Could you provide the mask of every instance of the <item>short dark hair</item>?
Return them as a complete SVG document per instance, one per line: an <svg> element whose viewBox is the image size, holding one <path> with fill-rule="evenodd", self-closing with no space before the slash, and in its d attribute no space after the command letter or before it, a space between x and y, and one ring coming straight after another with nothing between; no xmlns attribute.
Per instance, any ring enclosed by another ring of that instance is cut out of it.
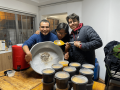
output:
<svg viewBox="0 0 120 90"><path fill-rule="evenodd" d="M41 22L48 22L49 24L49 28L50 26L50 24L48 20L44 19L40 21L39 25L40 27Z"/></svg>
<svg viewBox="0 0 120 90"><path fill-rule="evenodd" d="M69 19L77 19L79 22L79 16L74 13L70 14L70 15L66 17L67 22L69 23Z"/></svg>
<svg viewBox="0 0 120 90"><path fill-rule="evenodd" d="M58 30L56 31L61 31L59 30L64 29L67 34L69 30L69 29L68 25L65 23L59 23L56 29Z"/></svg>

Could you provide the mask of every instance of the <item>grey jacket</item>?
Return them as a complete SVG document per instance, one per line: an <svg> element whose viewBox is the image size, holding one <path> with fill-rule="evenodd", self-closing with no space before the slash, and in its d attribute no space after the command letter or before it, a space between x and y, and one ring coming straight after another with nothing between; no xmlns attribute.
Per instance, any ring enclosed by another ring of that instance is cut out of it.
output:
<svg viewBox="0 0 120 90"><path fill-rule="evenodd" d="M92 27L88 26L83 26L82 28L76 31L73 31L73 34L70 35L70 42L77 41L75 40L80 41L82 42L82 46L80 50L78 47L74 46L74 44L71 44L71 46L69 50L69 61L72 62L78 62L82 64L87 63L89 63L95 65L95 49L96 49L102 46L102 41L100 37L99 36Z"/></svg>

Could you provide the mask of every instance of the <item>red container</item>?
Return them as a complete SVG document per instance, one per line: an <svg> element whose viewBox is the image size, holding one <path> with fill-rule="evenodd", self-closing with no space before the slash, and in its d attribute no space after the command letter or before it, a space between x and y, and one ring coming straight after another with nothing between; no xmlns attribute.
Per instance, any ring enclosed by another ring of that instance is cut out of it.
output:
<svg viewBox="0 0 120 90"><path fill-rule="evenodd" d="M13 64L13 68L16 70L23 70L29 68L30 66L25 60L25 54L22 48L22 45L17 46L19 45L14 45L12 46L12 50Z"/></svg>

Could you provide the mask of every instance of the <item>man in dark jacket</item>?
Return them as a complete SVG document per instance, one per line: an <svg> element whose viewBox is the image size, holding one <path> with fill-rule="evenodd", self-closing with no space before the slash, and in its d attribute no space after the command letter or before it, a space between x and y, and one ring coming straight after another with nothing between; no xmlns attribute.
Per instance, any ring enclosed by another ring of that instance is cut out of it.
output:
<svg viewBox="0 0 120 90"><path fill-rule="evenodd" d="M70 37L70 42L74 42L74 44L70 44L68 43L67 42L66 47L68 47L69 51L69 62L78 62L82 64L87 63L95 65L95 49L96 49L102 46L102 41L98 34L96 32L92 27L88 26L83 26L83 24L81 23L79 23L79 16L73 13L73 14L70 15L66 17L66 19L69 25L72 30Z"/></svg>

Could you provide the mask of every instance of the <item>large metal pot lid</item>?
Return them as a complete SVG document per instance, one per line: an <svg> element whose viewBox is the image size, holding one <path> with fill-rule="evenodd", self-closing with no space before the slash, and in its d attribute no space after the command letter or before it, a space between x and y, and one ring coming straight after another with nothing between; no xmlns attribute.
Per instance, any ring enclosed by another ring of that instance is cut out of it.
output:
<svg viewBox="0 0 120 90"><path fill-rule="evenodd" d="M32 55L32 61L30 61L30 64L33 70L38 73L41 74L42 74L42 70L48 68L52 68L50 67L54 64L57 64L59 61L64 60L64 56L62 51L60 47L56 45L52 42L51 41L47 41L45 42L41 42L36 44L32 47L30 51Z"/></svg>

